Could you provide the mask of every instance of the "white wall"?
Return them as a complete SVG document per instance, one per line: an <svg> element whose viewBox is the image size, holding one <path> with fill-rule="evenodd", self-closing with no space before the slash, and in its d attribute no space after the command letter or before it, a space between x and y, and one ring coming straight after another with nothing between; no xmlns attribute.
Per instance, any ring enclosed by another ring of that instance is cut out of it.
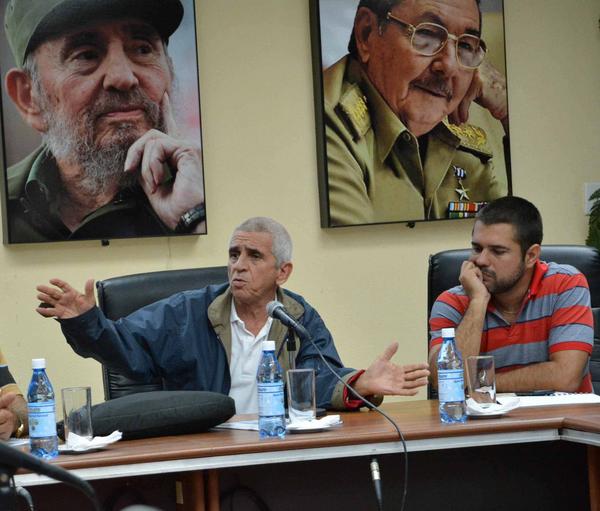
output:
<svg viewBox="0 0 600 511"><path fill-rule="evenodd" d="M306 296L321 313L334 335L345 364L362 367L395 338L402 343L398 360L412 362L426 359L426 273L428 253L468 246L471 221L419 224L412 230L403 225L323 230L319 226L308 2L301 0L197 0L201 72L201 87L209 235L196 238L112 241L109 247L101 247L99 242L78 242L0 247L1 324L0 344L19 383L26 388L32 357L45 356L54 387L91 384L95 403L103 399L99 364L77 357L66 344L56 323L35 314L35 285L58 275L80 288L87 277L102 279L117 275L156 270L225 264L228 236L233 227L247 216L270 215L287 225L295 242L295 271L288 287ZM600 0L505 0L514 192L535 202L543 212L547 243L584 243L588 219L583 215L583 182L600 180L600 103L598 95L600 88Z"/></svg>

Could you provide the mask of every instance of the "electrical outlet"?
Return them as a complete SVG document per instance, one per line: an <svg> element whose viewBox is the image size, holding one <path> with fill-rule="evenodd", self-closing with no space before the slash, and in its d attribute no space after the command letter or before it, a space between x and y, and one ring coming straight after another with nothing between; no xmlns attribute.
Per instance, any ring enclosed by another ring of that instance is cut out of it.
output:
<svg viewBox="0 0 600 511"><path fill-rule="evenodd" d="M589 216L593 202L588 199L596 190L600 188L600 182L593 182L591 183L584 183L584 213Z"/></svg>

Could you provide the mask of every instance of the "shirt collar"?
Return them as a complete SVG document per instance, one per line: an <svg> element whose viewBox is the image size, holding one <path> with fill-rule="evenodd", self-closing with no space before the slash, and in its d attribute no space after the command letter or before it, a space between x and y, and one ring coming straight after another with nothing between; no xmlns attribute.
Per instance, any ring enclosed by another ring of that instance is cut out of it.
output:
<svg viewBox="0 0 600 511"><path fill-rule="evenodd" d="M46 150L41 151L33 163L25 187L25 194L28 200L34 204L44 204L49 205L55 202L60 184L59 169L53 156Z"/></svg>
<svg viewBox="0 0 600 511"><path fill-rule="evenodd" d="M236 309L234 300L232 296L231 303L230 322L232 325L236 323L245 329L245 324L243 320L239 316ZM270 327L273 317L268 317L266 322L261 329L261 332L264 328L266 324ZM275 296L274 300L277 300L277 296Z"/></svg>
<svg viewBox="0 0 600 511"><path fill-rule="evenodd" d="M412 136L407 128L391 109L372 83L356 59L350 58L347 70L347 78L349 82L357 83L367 98L367 103L373 129L376 133L375 139L377 147L377 155L381 162L385 161L397 140L400 135L405 132Z"/></svg>
<svg viewBox="0 0 600 511"><path fill-rule="evenodd" d="M356 59L350 58L347 69L347 78L349 82L357 83L367 98L367 102L373 128L376 133L375 139L378 157L381 162L385 161L400 136L416 141L414 136L393 111L372 83L365 72ZM430 132L447 144L455 148L460 145L460 139L443 122L439 122Z"/></svg>
<svg viewBox="0 0 600 511"><path fill-rule="evenodd" d="M528 292L528 297L535 296L538 292L541 285L542 280L548 269L548 263L538 260L537 260L535 264L534 270L530 286Z"/></svg>

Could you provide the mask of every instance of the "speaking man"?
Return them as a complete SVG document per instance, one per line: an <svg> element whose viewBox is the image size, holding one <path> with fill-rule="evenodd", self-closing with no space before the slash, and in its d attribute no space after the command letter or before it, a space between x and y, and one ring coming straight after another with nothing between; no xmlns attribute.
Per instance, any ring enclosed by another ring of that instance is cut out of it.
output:
<svg viewBox="0 0 600 511"><path fill-rule="evenodd" d="M38 297L46 306L35 309L43 316L57 318L68 342L79 355L94 358L109 367L144 381L160 375L169 389L207 390L230 395L235 400L237 413L257 412L256 372L261 354L261 341L269 339L274 340L278 351L285 337L286 329L279 321L268 317L266 307L269 302L277 298L297 321L306 328L328 361L339 375L363 396L400 395L415 395L419 387L426 384L428 372L426 363L398 366L390 362L399 345L393 342L364 372L343 367L331 335L317 311L300 296L282 288L292 272L292 242L284 226L269 218L255 217L244 222L234 230L229 246L228 283L180 293L141 309L115 322L108 320L96 306L93 290L93 280L88 280L83 295L61 279L51 279L51 285L38 285ZM325 366L310 342L302 341L296 359L297 368L314 368L316 375L317 406L336 409L357 408L361 405ZM281 357L285 369L287 357Z"/></svg>
<svg viewBox="0 0 600 511"><path fill-rule="evenodd" d="M27 406L22 394L9 370L7 363L1 351L0 353L0 439L5 440L12 436L20 437L26 434L28 422Z"/></svg>
<svg viewBox="0 0 600 511"><path fill-rule="evenodd" d="M457 202L467 203L467 209L477 208L479 202L492 200L507 194L506 186L497 179L494 156L487 133L478 126L456 125L467 121L470 102L476 100L506 126L507 122L506 88L504 78L484 60L486 47L481 38L481 15L477 0L361 0L357 9L348 54L324 72L324 86L328 184L331 225L342 225L447 218L450 206ZM456 124L447 122L448 115Z"/></svg>
<svg viewBox="0 0 600 511"><path fill-rule="evenodd" d="M571 392L593 392L588 362L593 346L593 319L588 285L584 275L572 266L539 261L543 233L541 216L536 207L526 200L518 197L504 197L488 204L477 215L472 234L472 256L461 266L460 285L442 293L433 305L430 320L430 366L433 381L436 381L436 360L441 344L441 328L456 327L456 342L464 358L473 355L493 355L497 370L496 381L499 392L526 391L544 389Z"/></svg>
<svg viewBox="0 0 600 511"><path fill-rule="evenodd" d="M87 0L9 0L5 15L5 29L17 67L9 70L5 78L6 90L25 122L42 135L42 146L8 170L8 216L10 240L16 242L159 235L177 232L205 232L202 165L199 145L177 139L171 104L174 74L167 48L168 37L178 28L183 15L183 8L179 0L108 0L100 2Z"/></svg>

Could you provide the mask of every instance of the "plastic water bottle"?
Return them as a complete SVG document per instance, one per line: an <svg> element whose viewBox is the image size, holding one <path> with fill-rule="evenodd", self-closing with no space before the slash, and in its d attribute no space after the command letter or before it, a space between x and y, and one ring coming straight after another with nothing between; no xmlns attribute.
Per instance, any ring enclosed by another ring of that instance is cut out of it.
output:
<svg viewBox="0 0 600 511"><path fill-rule="evenodd" d="M41 458L50 459L58 456L58 443L55 414L55 396L53 388L45 371L46 363L45 359L32 359L33 374L27 393L28 406L30 449L32 454Z"/></svg>
<svg viewBox="0 0 600 511"><path fill-rule="evenodd" d="M257 376L258 400L258 416L259 438L285 437L286 430L284 400L284 394L283 373L275 355L275 341L263 341L262 346L263 353L258 367Z"/></svg>
<svg viewBox="0 0 600 511"><path fill-rule="evenodd" d="M443 342L439 353L437 362L438 374L438 387L440 420L444 423L464 423L467 418L465 402L463 361L460 353L455 344L455 332L454 328L443 328L442 333Z"/></svg>

